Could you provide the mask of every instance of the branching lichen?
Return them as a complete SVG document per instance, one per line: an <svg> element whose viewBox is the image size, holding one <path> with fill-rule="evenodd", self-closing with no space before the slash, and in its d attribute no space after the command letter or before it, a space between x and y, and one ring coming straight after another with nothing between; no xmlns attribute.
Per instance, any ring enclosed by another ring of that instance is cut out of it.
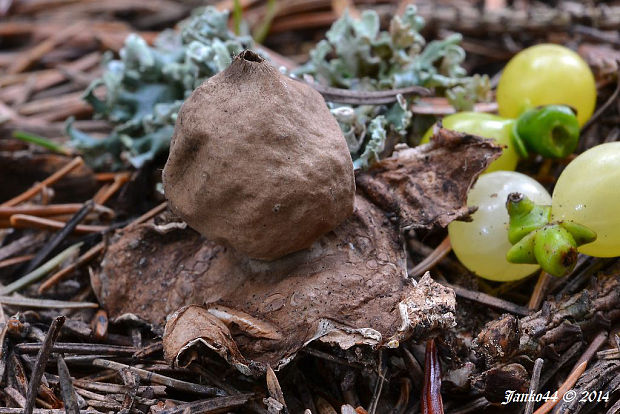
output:
<svg viewBox="0 0 620 414"><path fill-rule="evenodd" d="M113 59L107 54L104 64L104 73L101 78L94 81L85 92L84 99L93 106L96 116L106 119L115 124L115 128L106 139L98 139L89 137L73 128L69 122L67 128L73 146L82 152L86 160L95 168L120 168L126 160L137 168L158 155L167 151L179 108L187 96L206 79L228 67L234 55L253 46L249 36L235 36L227 27L228 13L207 7L182 23L180 32L168 30L161 33L151 48L140 36L133 34L127 38L118 60Z"/></svg>
<svg viewBox="0 0 620 414"><path fill-rule="evenodd" d="M395 16L392 20L388 31L380 31L378 15L373 11L364 11L359 21L346 14L336 22L310 54L310 60L294 73L298 75L311 74L320 83L336 87L366 91L400 88L416 85L433 88L439 93L444 93L452 105L458 110L471 109L474 102L486 99L490 88L488 77L484 76L467 77L465 69L461 65L465 57L465 52L459 45L462 35L454 34L442 40L431 41L427 44L420 32L424 25L424 19L417 15L415 6L409 6L402 16ZM388 137L395 134L400 139L408 134L412 115L403 98L391 106L368 107L334 106L332 110L343 130L357 167L364 167L378 159Z"/></svg>
<svg viewBox="0 0 620 414"><path fill-rule="evenodd" d="M182 23L180 32L168 30L159 35L152 47L136 34L128 37L118 59L106 56L103 75L89 86L84 96L94 109L96 116L111 121L116 127L106 139L95 139L75 130L69 122L67 129L73 144L94 168L119 168L127 161L137 168L167 150L179 108L192 91L206 79L228 67L234 55L253 46L250 36L237 36L228 29L228 12L220 12L209 6ZM466 52L458 45L462 37L457 34L427 44L420 33L425 21L416 14L416 8L410 5L403 15L394 17L387 31L380 31L379 18L375 11L365 11L358 21L346 14L336 22L310 54L310 60L296 71L296 75L309 74L322 84L343 88L366 91L382 90L417 85L434 88L438 94L444 94L457 109L469 109L475 101L486 98L489 88L488 77L467 77L462 65ZM362 168L377 160L385 148L387 139L403 140L410 131L412 114L405 99L400 96L398 102L391 105L365 105L353 107L327 103L343 131L356 166Z"/></svg>

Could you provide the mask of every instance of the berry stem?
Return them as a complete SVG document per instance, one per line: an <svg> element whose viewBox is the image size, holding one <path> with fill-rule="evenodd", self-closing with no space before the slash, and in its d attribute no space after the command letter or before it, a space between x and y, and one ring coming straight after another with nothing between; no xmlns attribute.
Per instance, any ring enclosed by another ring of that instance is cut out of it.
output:
<svg viewBox="0 0 620 414"><path fill-rule="evenodd" d="M577 145L580 132L578 120L572 109L565 105L548 105L527 110L519 117L513 127L512 138L519 155L527 158L529 150L545 157L554 158L561 158L565 157L574 151Z"/></svg>

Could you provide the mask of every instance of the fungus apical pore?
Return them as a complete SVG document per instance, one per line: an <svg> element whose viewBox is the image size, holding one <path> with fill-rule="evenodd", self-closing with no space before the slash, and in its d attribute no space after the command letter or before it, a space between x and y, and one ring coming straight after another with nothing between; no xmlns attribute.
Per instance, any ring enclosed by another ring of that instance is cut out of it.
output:
<svg viewBox="0 0 620 414"><path fill-rule="evenodd" d="M254 52L244 51L236 57L228 68L199 86L184 103L178 115L168 160L163 172L164 191L172 210L196 230L209 239L227 244L252 258L271 260L308 247L322 235L336 227L354 211L355 183L352 162L345 139L320 94L304 83L288 78Z"/></svg>

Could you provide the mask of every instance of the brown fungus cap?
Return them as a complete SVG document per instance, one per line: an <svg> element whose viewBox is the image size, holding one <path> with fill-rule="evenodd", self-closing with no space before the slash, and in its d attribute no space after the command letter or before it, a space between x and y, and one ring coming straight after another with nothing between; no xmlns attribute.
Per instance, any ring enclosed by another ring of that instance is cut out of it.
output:
<svg viewBox="0 0 620 414"><path fill-rule="evenodd" d="M252 258L271 260L308 247L322 235L336 227L353 212L355 185L352 161L345 140L337 123L329 111L321 95L306 84L288 78L254 52L244 51L236 57L227 69L209 79L194 91L180 109L170 148L170 154L163 172L164 190L172 210L207 238L225 243Z"/></svg>

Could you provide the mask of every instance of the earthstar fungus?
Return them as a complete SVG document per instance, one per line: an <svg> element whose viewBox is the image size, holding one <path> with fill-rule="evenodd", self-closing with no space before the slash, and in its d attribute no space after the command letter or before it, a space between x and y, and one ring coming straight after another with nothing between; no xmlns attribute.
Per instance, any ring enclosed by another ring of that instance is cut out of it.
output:
<svg viewBox="0 0 620 414"><path fill-rule="evenodd" d="M306 84L287 77L254 52L247 50L238 55L227 69L210 78L192 93L180 110L170 148L170 154L163 172L164 190L172 210L192 227L211 240L226 244L253 259L272 260L309 247L320 237L344 221L353 211L355 184L352 161L344 136L320 94Z"/></svg>
<svg viewBox="0 0 620 414"><path fill-rule="evenodd" d="M254 260L227 246L207 239L188 227L174 225L180 219L167 212L144 224L118 231L110 241L101 269L92 274L91 282L98 298L113 320L128 318L145 320L160 333L165 323L164 352L167 361L176 366L184 366L205 356L205 347L212 350L243 373L261 374L268 365L276 369L286 365L298 351L313 341L327 342L346 349L356 345L395 347L408 338L424 340L453 325L455 320L455 298L453 290L436 282L427 274L418 280L408 277L403 232L404 227L417 229L446 224L454 219L463 218L471 211L465 204L467 190L475 179L502 151L490 141L441 129L431 144L413 148L401 149L391 158L383 160L370 170L358 172L354 211L345 221L318 239L311 247L269 262Z"/></svg>

